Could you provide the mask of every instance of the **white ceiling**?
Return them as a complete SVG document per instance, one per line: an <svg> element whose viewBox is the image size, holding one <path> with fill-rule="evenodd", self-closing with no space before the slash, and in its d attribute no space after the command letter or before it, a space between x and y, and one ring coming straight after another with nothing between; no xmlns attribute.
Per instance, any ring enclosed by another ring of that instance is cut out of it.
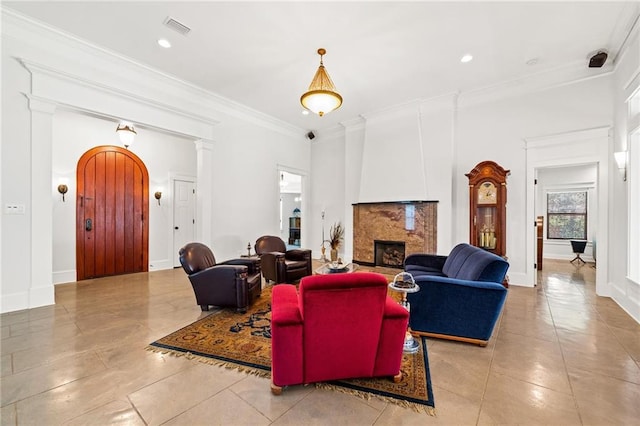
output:
<svg viewBox="0 0 640 426"><path fill-rule="evenodd" d="M4 1L2 5L67 32L301 128L318 131L390 106L449 93L484 88L536 74L571 69L584 71L590 53L602 48L609 50L609 69L640 11L639 2L480 2L325 2L232 2L74 1L16 2ZM318 47L328 50L323 63L345 101L340 109L322 117L302 115L299 99L310 83L319 63ZM190 28L191 32L185 37L162 24L169 15ZM174 45L169 49L160 48L155 41L165 37ZM474 56L473 62L462 64L459 59L468 52ZM608 68L588 70L595 74ZM533 66L526 63L531 59L538 61Z"/></svg>

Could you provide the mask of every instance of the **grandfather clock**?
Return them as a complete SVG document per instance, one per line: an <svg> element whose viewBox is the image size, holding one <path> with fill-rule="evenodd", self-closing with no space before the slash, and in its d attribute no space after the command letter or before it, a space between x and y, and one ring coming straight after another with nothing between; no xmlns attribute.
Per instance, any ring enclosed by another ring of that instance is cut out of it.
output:
<svg viewBox="0 0 640 426"><path fill-rule="evenodd" d="M470 209L470 244L479 247L503 257L506 255L506 204L507 200L506 179L510 172L493 161L483 161L478 164L466 175L469 179Z"/></svg>

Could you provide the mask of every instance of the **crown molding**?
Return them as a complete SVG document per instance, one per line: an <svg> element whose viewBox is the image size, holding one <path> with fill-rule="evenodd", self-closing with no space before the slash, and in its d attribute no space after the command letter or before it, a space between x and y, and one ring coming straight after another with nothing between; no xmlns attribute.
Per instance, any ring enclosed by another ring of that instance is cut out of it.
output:
<svg viewBox="0 0 640 426"><path fill-rule="evenodd" d="M58 66L60 74L95 76L94 80L84 79L117 90L113 87L129 87L120 91L141 98L140 92L155 93L158 98L152 101L147 95L147 101L152 102L183 106L183 111L214 117L214 121L223 122L222 114L241 119L251 123L304 141L305 130L207 90L188 82L138 62L132 59L25 16L2 5L0 9L2 16L2 35L53 53L64 66ZM82 61L77 54L89 56L88 60ZM34 62L27 58L22 59L27 62ZM103 81L112 81L111 85Z"/></svg>
<svg viewBox="0 0 640 426"><path fill-rule="evenodd" d="M614 66L616 70L618 65L629 52L630 45L630 41L636 38L640 37L640 3L632 2L626 4L621 14L622 18L627 17L626 22L616 26L616 34L611 38L615 39L617 36L623 39L617 50L615 58L613 58Z"/></svg>

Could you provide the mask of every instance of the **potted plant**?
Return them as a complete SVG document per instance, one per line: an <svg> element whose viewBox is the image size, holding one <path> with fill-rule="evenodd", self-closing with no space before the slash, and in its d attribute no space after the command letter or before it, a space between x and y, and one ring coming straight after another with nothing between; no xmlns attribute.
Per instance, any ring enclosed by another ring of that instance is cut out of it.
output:
<svg viewBox="0 0 640 426"><path fill-rule="evenodd" d="M342 243L344 238L344 229L341 222L337 222L330 228L329 239L325 241L328 242L331 248L330 253L330 258L332 262L338 261L338 250Z"/></svg>

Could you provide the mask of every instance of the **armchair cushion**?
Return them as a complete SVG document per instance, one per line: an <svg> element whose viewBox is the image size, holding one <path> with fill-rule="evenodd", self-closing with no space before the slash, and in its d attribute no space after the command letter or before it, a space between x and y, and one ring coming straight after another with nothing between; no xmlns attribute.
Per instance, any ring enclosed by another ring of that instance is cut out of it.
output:
<svg viewBox="0 0 640 426"><path fill-rule="evenodd" d="M248 259L238 259L216 264L215 258L211 250L202 243L189 243L179 250L179 259L182 266L188 276L194 290L197 304L201 306L202 310L208 310L209 305L234 307L239 311L245 311L251 302L261 294L261 275L259 265Z"/></svg>

